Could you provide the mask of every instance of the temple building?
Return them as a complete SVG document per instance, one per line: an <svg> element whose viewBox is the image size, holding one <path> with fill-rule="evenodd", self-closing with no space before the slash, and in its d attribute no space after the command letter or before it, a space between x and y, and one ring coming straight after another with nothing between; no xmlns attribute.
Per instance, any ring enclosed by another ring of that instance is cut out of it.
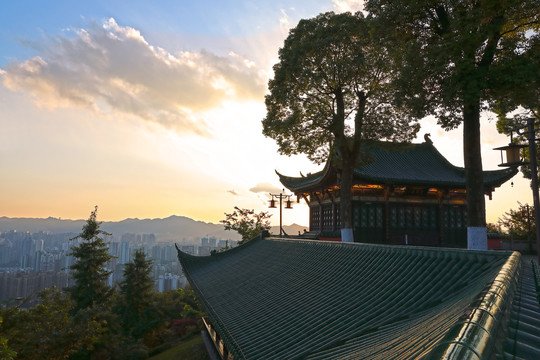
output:
<svg viewBox="0 0 540 360"><path fill-rule="evenodd" d="M355 170L353 192L355 243L267 237L263 233L237 247L209 256L193 256L178 250L178 259L187 278L205 311L203 336L210 358L229 360L252 359L336 359L431 359L540 359L540 301L540 272L536 263L524 260L518 252L454 249L448 247L464 247L466 230L465 170L449 163L427 138L423 144L395 144L370 141L364 148L363 165ZM336 172L330 160L321 172L296 178L279 175L283 185L308 202L311 216L310 231L316 233L331 233L339 230L339 190ZM484 192L490 196L494 189L516 174L516 170L484 171ZM437 245L446 247L404 246L399 244Z"/></svg>
<svg viewBox="0 0 540 360"><path fill-rule="evenodd" d="M453 165L438 152L427 134L423 143L394 143L374 141L366 141L362 149L361 165L355 169L352 190L353 210L353 231L356 242L454 247L467 248L466 203L466 188L465 169ZM290 177L278 173L281 183L288 189L307 202L310 210L310 233L339 236L340 227L338 175L332 160L328 160L323 170L319 172L299 177ZM500 170L484 171L484 193L491 199L493 191L517 173L515 167Z"/></svg>

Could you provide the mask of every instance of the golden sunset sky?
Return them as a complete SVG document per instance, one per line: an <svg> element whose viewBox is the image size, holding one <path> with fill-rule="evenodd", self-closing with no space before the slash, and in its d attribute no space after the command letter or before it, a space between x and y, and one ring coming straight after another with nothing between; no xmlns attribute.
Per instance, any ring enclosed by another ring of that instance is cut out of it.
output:
<svg viewBox="0 0 540 360"><path fill-rule="evenodd" d="M355 11L361 9L361 2L332 0L200 1L34 1L1 1L0 6L0 217L56 217L74 219L86 219L95 205L99 206L98 220L114 221L130 218L158 218L181 215L208 222L217 222L236 206L272 212L274 224L279 223L278 210L268 208L268 192L278 192L282 187L274 170L290 176L321 170L303 156L289 157L279 155L274 141L263 136L261 121L265 115L264 97L274 64L278 61L278 51L291 28L302 18L309 18L326 11ZM517 206L517 202L533 203L528 182L519 174L509 183L496 190L491 201L486 201L488 222L495 222L502 213ZM425 133L430 133L436 148L455 165L463 166L462 137L461 128L451 132L440 130L434 118L425 118L416 142L422 142ZM508 144L508 138L496 132L494 115L486 113L482 118L482 146L484 169L496 169L501 156L491 148ZM308 209L304 203L284 212L284 223L308 224Z"/></svg>

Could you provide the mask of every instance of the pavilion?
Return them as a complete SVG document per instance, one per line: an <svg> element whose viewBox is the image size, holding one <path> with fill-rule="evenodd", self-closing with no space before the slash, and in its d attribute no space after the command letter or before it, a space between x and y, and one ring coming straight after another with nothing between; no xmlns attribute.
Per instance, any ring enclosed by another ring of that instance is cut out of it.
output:
<svg viewBox="0 0 540 360"><path fill-rule="evenodd" d="M365 141L361 150L360 163L355 170L352 189L353 210L353 231L356 242L454 247L467 248L466 203L466 190L465 169L453 165L438 152L427 134L423 143L394 143L375 141ZM304 176L292 177L278 173L281 183L288 189L307 202L310 210L310 232L325 235L337 235L340 229L339 206L340 201L338 176L333 160L329 159L322 171ZM494 190L512 177L518 172L514 167L500 170L484 171L484 193L491 199Z"/></svg>

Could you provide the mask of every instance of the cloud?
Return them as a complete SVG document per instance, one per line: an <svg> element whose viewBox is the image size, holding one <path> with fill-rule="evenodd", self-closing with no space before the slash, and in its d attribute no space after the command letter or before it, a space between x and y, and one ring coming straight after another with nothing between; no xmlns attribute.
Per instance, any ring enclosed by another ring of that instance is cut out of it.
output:
<svg viewBox="0 0 540 360"><path fill-rule="evenodd" d="M363 11L364 9L364 1L360 0L332 0L333 6L333 10L337 13L347 12L351 12L353 13L359 11Z"/></svg>
<svg viewBox="0 0 540 360"><path fill-rule="evenodd" d="M279 19L280 29L283 31L288 31L291 25L290 24L290 18L285 9L280 9L280 13L281 15Z"/></svg>
<svg viewBox="0 0 540 360"><path fill-rule="evenodd" d="M233 189L230 190L227 190L227 192L235 196L237 196L240 194Z"/></svg>
<svg viewBox="0 0 540 360"><path fill-rule="evenodd" d="M251 188L249 190L254 193L279 193L283 190L269 183L258 183L258 184Z"/></svg>
<svg viewBox="0 0 540 360"><path fill-rule="evenodd" d="M101 24L90 23L87 28L74 31L72 36L63 35L40 44L32 44L41 55L30 59L10 63L0 74L5 85L11 90L29 92L38 105L51 108L74 106L112 115L133 116L181 132L207 133L207 126L197 117L198 113L218 106L229 99L239 101L263 98L266 87L266 78L256 65L245 58L232 52L225 56L218 56L207 51L191 52L185 51L173 54L148 43L137 29L118 25L112 17Z"/></svg>

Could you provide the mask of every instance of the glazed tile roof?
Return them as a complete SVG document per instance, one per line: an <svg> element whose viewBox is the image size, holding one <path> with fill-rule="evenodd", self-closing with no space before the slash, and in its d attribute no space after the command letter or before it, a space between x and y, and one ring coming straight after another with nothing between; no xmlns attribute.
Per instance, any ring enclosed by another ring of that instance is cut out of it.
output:
<svg viewBox="0 0 540 360"><path fill-rule="evenodd" d="M502 341L518 281L521 261L518 253L481 251L282 239L257 239L228 251L205 257L195 257L179 251L179 259L187 277L204 307L213 326L236 359L409 359L422 357L439 358L448 353L484 358L505 352ZM532 349L540 350L539 344Z"/></svg>
<svg viewBox="0 0 540 360"><path fill-rule="evenodd" d="M465 188L465 168L454 166L440 154L431 141L418 144L394 143L371 141L364 144L363 151L368 155L363 157L369 163L356 169L354 174L356 181L375 184L442 186ZM336 177L330 160L322 171L302 177L290 177L278 173L281 183L292 191L308 191L315 188L336 183ZM486 187L497 187L512 177L518 172L514 167L500 170L484 171L484 182Z"/></svg>
<svg viewBox="0 0 540 360"><path fill-rule="evenodd" d="M504 359L510 360L523 359L540 359L540 284L536 285L535 280L539 278L535 274L536 267L534 261L528 260L524 264L510 314L510 318L508 323L507 336L503 346L504 354Z"/></svg>

